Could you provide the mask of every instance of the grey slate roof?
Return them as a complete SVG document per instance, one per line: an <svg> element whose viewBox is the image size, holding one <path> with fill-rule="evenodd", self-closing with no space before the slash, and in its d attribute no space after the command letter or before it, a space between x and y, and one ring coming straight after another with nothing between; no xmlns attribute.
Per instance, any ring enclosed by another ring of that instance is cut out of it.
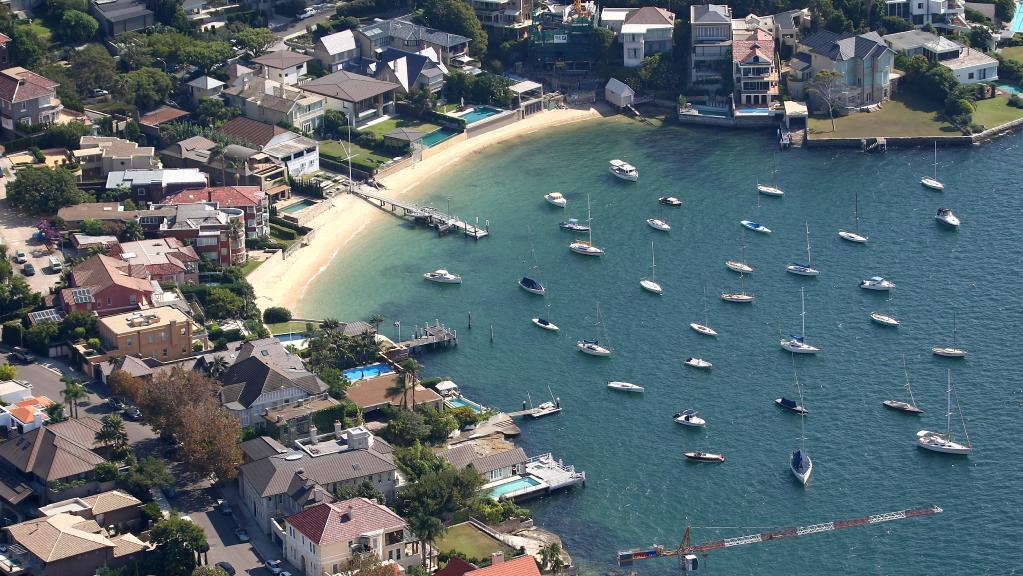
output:
<svg viewBox="0 0 1023 576"><path fill-rule="evenodd" d="M410 91L420 75L431 62L428 57L393 48L388 48L380 54L378 60L383 64L388 64L403 59L405 59L404 74L400 74L401 70L400 66L391 66L392 70L399 79L399 82L406 91Z"/></svg>
<svg viewBox="0 0 1023 576"><path fill-rule="evenodd" d="M267 436L261 436L241 443L240 447L247 460L252 461L260 460L272 456L287 453L289 450L282 445L276 440Z"/></svg>
<svg viewBox="0 0 1023 576"><path fill-rule="evenodd" d="M828 31L821 31L802 40L801 44L808 48L813 52L829 58L834 61L840 61L865 58L879 51L890 50L881 37L874 31L859 35L848 33L838 34Z"/></svg>
<svg viewBox="0 0 1023 576"><path fill-rule="evenodd" d="M228 369L223 378L224 384L221 389L221 402L230 409L247 408L261 396L274 391L298 388L309 394L317 394L326 391L327 387L318 377L304 369L281 368L267 363L262 358L250 357L237 362Z"/></svg>
<svg viewBox="0 0 1023 576"><path fill-rule="evenodd" d="M693 23L709 24L712 23L729 23L730 25L731 20L727 13L727 6L721 5L708 4L706 5L698 5L692 7L692 13Z"/></svg>
<svg viewBox="0 0 1023 576"><path fill-rule="evenodd" d="M338 482L356 480L375 474L388 473L397 470L392 458L389 454L384 454L372 450L351 450L326 454L315 458L302 453L300 458L289 460L287 455L273 456L245 464L240 469L243 476L260 496L265 497L287 493L292 484L295 474L302 471L308 479L322 486ZM378 440L374 439L374 446Z"/></svg>
<svg viewBox="0 0 1023 576"><path fill-rule="evenodd" d="M453 34L416 24L405 18L397 18L389 20L384 20L364 25L358 28L358 32L368 38L373 39L385 36L406 41L416 39L420 39L431 44L443 46L448 48L470 42L471 39L457 34Z"/></svg>
<svg viewBox="0 0 1023 576"><path fill-rule="evenodd" d="M359 102L401 87L395 83L384 81L342 70L340 70L320 78L307 81L300 84L300 88L308 92L351 102Z"/></svg>
<svg viewBox="0 0 1023 576"><path fill-rule="evenodd" d="M469 444L462 444L439 453L438 456L450 462L452 466L459 469L471 466L481 474L486 474L492 471L522 463L526 461L528 457L522 448L516 448L502 452L483 456L477 455L473 446Z"/></svg>

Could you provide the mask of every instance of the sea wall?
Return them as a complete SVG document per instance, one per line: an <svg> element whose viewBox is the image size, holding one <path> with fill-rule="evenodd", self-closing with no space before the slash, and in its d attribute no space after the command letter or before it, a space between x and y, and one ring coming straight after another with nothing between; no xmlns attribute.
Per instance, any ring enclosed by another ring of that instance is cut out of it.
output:
<svg viewBox="0 0 1023 576"><path fill-rule="evenodd" d="M888 148L908 148L933 145L934 142L943 147L972 145L973 139L969 136L962 135L957 136L907 137L882 137ZM833 138L813 139L808 137L803 144L805 148L853 148L862 149L864 140L873 140L877 138Z"/></svg>

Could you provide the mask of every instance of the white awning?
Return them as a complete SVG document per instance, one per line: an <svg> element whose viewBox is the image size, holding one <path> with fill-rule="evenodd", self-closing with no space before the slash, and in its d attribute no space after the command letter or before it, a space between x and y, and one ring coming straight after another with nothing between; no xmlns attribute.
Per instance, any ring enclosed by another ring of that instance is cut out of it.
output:
<svg viewBox="0 0 1023 576"><path fill-rule="evenodd" d="M526 81L519 82L509 87L512 92L519 94L542 88L542 84L535 82L526 80Z"/></svg>
<svg viewBox="0 0 1023 576"><path fill-rule="evenodd" d="M784 104L785 115L790 118L806 118L808 115L807 107L805 103L792 101L785 101Z"/></svg>

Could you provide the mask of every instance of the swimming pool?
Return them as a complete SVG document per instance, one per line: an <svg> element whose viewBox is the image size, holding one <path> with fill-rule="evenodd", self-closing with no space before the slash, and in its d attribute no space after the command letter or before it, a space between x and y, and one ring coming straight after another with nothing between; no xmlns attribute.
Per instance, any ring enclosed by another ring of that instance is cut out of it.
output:
<svg viewBox="0 0 1023 576"><path fill-rule="evenodd" d="M489 497L495 500L506 494L527 488L540 485L539 481L527 476L525 477L519 477L504 483L497 485L490 489Z"/></svg>
<svg viewBox="0 0 1023 576"><path fill-rule="evenodd" d="M485 409L480 405L465 398L460 396L455 396L445 400L445 402L449 407L454 408L467 407L471 408L475 412L482 413Z"/></svg>
<svg viewBox="0 0 1023 576"><path fill-rule="evenodd" d="M693 105L692 108L698 111L700 115L717 117L728 118L728 113L727 109L702 105Z"/></svg>
<svg viewBox="0 0 1023 576"><path fill-rule="evenodd" d="M996 88L1010 95L1019 95L1023 94L1023 89L1014 85L1010 84L996 84ZM1018 14L1023 12L1017 11Z"/></svg>
<svg viewBox="0 0 1023 576"><path fill-rule="evenodd" d="M372 378L386 374L395 372L388 364L381 363L369 365L345 370L341 373L351 382L353 382L364 379Z"/></svg>
<svg viewBox="0 0 1023 576"><path fill-rule="evenodd" d="M469 124L474 123L502 112L501 109L485 106L474 107L472 111L460 116L462 118Z"/></svg>
<svg viewBox="0 0 1023 576"><path fill-rule="evenodd" d="M769 115L772 111L768 108L764 108L752 107L744 108L739 108L736 110L737 114L748 115Z"/></svg>
<svg viewBox="0 0 1023 576"><path fill-rule="evenodd" d="M297 333L292 333L280 334L274 336L279 341L283 343L306 339L307 337L305 334L296 332Z"/></svg>
<svg viewBox="0 0 1023 576"><path fill-rule="evenodd" d="M1023 3L1017 1L1014 16L1010 25L1010 30L1015 33L1023 32Z"/></svg>
<svg viewBox="0 0 1023 576"><path fill-rule="evenodd" d="M431 147L445 141L460 132L457 130L445 127L440 128L423 136L421 140L422 144L427 147Z"/></svg>
<svg viewBox="0 0 1023 576"><path fill-rule="evenodd" d="M281 212L289 214L293 214L311 206L315 206L318 202L314 200L307 199L303 199L282 209Z"/></svg>

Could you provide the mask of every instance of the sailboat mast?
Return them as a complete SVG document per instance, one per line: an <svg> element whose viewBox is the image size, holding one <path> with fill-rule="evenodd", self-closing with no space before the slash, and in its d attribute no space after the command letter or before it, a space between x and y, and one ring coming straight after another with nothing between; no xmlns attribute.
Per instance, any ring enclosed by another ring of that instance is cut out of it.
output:
<svg viewBox="0 0 1023 576"><path fill-rule="evenodd" d="M651 279L655 281L656 275L656 268L654 250L654 243L655 242L651 241L651 255L652 263L651 268L652 270L651 275Z"/></svg>
<svg viewBox="0 0 1023 576"><path fill-rule="evenodd" d="M806 233L807 255L807 263L808 265L812 264L810 246L809 233L808 226L808 222L805 222L806 228Z"/></svg>
<svg viewBox="0 0 1023 576"><path fill-rule="evenodd" d="M795 357L795 353L790 353L790 358L791 358L795 383L799 397L799 406L805 409L803 396L801 387L798 380L798 374L796 370ZM805 454L805 431L804 424L805 410L800 413L801 435L801 441L800 448Z"/></svg>
<svg viewBox="0 0 1023 576"><path fill-rule="evenodd" d="M956 336L957 326L956 317L956 313L954 310L953 315L953 340L952 347L955 348L956 344Z"/></svg>
<svg viewBox="0 0 1023 576"><path fill-rule="evenodd" d="M587 219L588 237L588 242L592 247L592 220L590 202L590 198L588 194L587 199L587 211L588 215Z"/></svg>
<svg viewBox="0 0 1023 576"><path fill-rule="evenodd" d="M801 331L801 336L805 338L805 297L804 290L805 289L801 288L801 324L802 322Z"/></svg>
<svg viewBox="0 0 1023 576"><path fill-rule="evenodd" d="M707 290L706 285L704 283L703 292L705 318L704 326L709 326L709 309L707 303Z"/></svg>
<svg viewBox="0 0 1023 576"><path fill-rule="evenodd" d="M951 386L951 371L952 370L948 369L948 376L947 399L947 408L946 413L947 421L946 434L945 438L947 441L951 441L951 394L952 387Z"/></svg>
<svg viewBox="0 0 1023 576"><path fill-rule="evenodd" d="M972 443L969 438L968 431L966 427L965 420L959 399L957 390L952 386L952 390L956 397L957 410L958 410L966 444L972 449Z"/></svg>
<svg viewBox="0 0 1023 576"><path fill-rule="evenodd" d="M934 155L933 172L933 176L936 181L936 169L937 165L936 148L936 140L934 143Z"/></svg>
<svg viewBox="0 0 1023 576"><path fill-rule="evenodd" d="M858 188L854 190L854 216L855 220L856 232L858 233L859 220L858 209Z"/></svg>
<svg viewBox="0 0 1023 576"><path fill-rule="evenodd" d="M913 406L916 407L916 402L911 387L908 375L908 368L906 362L905 354L903 352L902 357L904 368L904 374L906 382L906 386Z"/></svg>

